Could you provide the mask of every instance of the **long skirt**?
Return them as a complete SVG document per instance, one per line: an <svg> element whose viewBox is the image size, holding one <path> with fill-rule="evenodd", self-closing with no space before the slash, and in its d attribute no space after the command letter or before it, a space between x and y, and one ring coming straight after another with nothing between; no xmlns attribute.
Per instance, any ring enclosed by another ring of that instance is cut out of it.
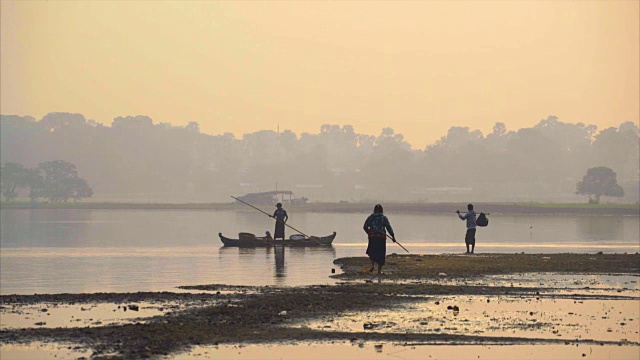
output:
<svg viewBox="0 0 640 360"><path fill-rule="evenodd" d="M284 238L285 236L285 225L283 222L277 221L275 225L274 238L274 239L278 238Z"/></svg>
<svg viewBox="0 0 640 360"><path fill-rule="evenodd" d="M366 252L370 259L376 263L380 266L385 265L386 249L386 238L382 237L369 237L368 246Z"/></svg>

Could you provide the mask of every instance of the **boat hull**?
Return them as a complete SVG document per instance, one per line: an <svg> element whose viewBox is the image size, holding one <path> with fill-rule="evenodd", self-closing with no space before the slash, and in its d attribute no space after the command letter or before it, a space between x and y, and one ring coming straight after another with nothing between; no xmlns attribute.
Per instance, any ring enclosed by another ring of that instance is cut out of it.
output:
<svg viewBox="0 0 640 360"><path fill-rule="evenodd" d="M331 245L336 236L336 232L333 232L333 234L322 237L306 237L300 240L293 240L289 239L281 240L274 240L270 238L262 237L256 237L250 240L244 240L228 238L220 233L218 234L225 247L263 247L280 246L303 247L332 246Z"/></svg>

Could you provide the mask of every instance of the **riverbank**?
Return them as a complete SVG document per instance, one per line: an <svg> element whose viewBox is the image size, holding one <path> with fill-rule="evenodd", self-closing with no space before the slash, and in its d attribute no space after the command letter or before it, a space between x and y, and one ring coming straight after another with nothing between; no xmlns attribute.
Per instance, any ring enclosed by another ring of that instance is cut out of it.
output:
<svg viewBox="0 0 640 360"><path fill-rule="evenodd" d="M640 205L636 204L566 204L544 203L475 203L475 208L486 213L495 214L528 214L533 215L560 214L640 216ZM253 211L245 205L234 203L132 203L98 202L39 203L23 202L10 202L2 201L0 205L0 209L53 209L130 210L241 210ZM439 214L450 214L458 210L465 211L467 203L391 203L385 203L385 213L416 213ZM339 203L328 203L286 204L287 210L299 212L330 212L361 213L366 214L371 212L375 203L361 203L341 202ZM270 209L269 205L257 205L262 208Z"/></svg>
<svg viewBox="0 0 640 360"><path fill-rule="evenodd" d="M480 255L388 256L386 274L380 282L364 282L370 275L362 272L369 262L364 258L345 258L336 260L344 272L335 276L344 281L334 286L282 287L269 286L257 287L210 285L184 287L177 293L119 293L26 295L0 295L0 311L3 321L0 337L0 347L33 342L56 342L92 350L92 358L142 358L160 356L170 357L193 348L229 344L297 343L326 341L349 342L386 342L406 344L476 344L591 345L598 346L621 345L630 347L632 354L640 347L640 311L637 306L639 299L640 254L485 254ZM54 317L70 326L47 327ZM74 327L74 320L83 316L91 321ZM17 319L13 325L4 323L13 316ZM591 327L602 331L589 333ZM606 280L614 273L615 281Z"/></svg>

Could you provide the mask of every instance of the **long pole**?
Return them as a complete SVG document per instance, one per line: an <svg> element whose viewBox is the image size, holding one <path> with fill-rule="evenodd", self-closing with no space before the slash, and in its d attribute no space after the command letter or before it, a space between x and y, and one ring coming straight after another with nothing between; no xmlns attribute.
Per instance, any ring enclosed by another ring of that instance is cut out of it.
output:
<svg viewBox="0 0 640 360"><path fill-rule="evenodd" d="M396 240L394 242L402 248L408 253L410 252ZM389 234L385 234L389 239L394 240Z"/></svg>
<svg viewBox="0 0 640 360"><path fill-rule="evenodd" d="M381 230L377 228L373 228L379 232L384 232L384 233L389 239L393 240L393 242L397 244L407 252L407 254L411 254L405 247L396 240L390 235L383 231L379 231Z"/></svg>
<svg viewBox="0 0 640 360"><path fill-rule="evenodd" d="M256 207L237 198L233 196L230 196L234 199L257 210L270 217L272 217L273 216ZM312 238L301 231L287 224L283 221L276 218L276 220L281 222L286 226L292 229L309 238Z"/></svg>

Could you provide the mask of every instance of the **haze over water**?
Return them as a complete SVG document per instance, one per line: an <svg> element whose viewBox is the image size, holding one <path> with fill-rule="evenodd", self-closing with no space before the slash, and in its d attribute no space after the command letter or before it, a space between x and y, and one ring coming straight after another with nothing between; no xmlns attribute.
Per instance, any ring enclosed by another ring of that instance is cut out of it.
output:
<svg viewBox="0 0 640 360"><path fill-rule="evenodd" d="M331 248L257 248L251 249L223 248L217 232L236 239L238 232L252 232L259 235L272 227L271 220L260 213L241 210L230 211L66 210L28 210L4 209L0 211L2 224L0 236L0 294L163 291L176 291L176 286L209 284L258 285L299 285L333 283L329 276L333 268L340 272L332 260L347 256L365 256L366 238L361 228L367 213L290 213L290 224L308 234L321 236L336 231L337 236ZM481 253L559 253L563 252L590 253L634 253L640 250L640 218L633 216L558 216L490 215L490 227L478 229L476 252ZM399 241L413 254L463 253L464 223L454 215L401 214L388 214ZM386 252L402 254L404 250L389 242Z"/></svg>

